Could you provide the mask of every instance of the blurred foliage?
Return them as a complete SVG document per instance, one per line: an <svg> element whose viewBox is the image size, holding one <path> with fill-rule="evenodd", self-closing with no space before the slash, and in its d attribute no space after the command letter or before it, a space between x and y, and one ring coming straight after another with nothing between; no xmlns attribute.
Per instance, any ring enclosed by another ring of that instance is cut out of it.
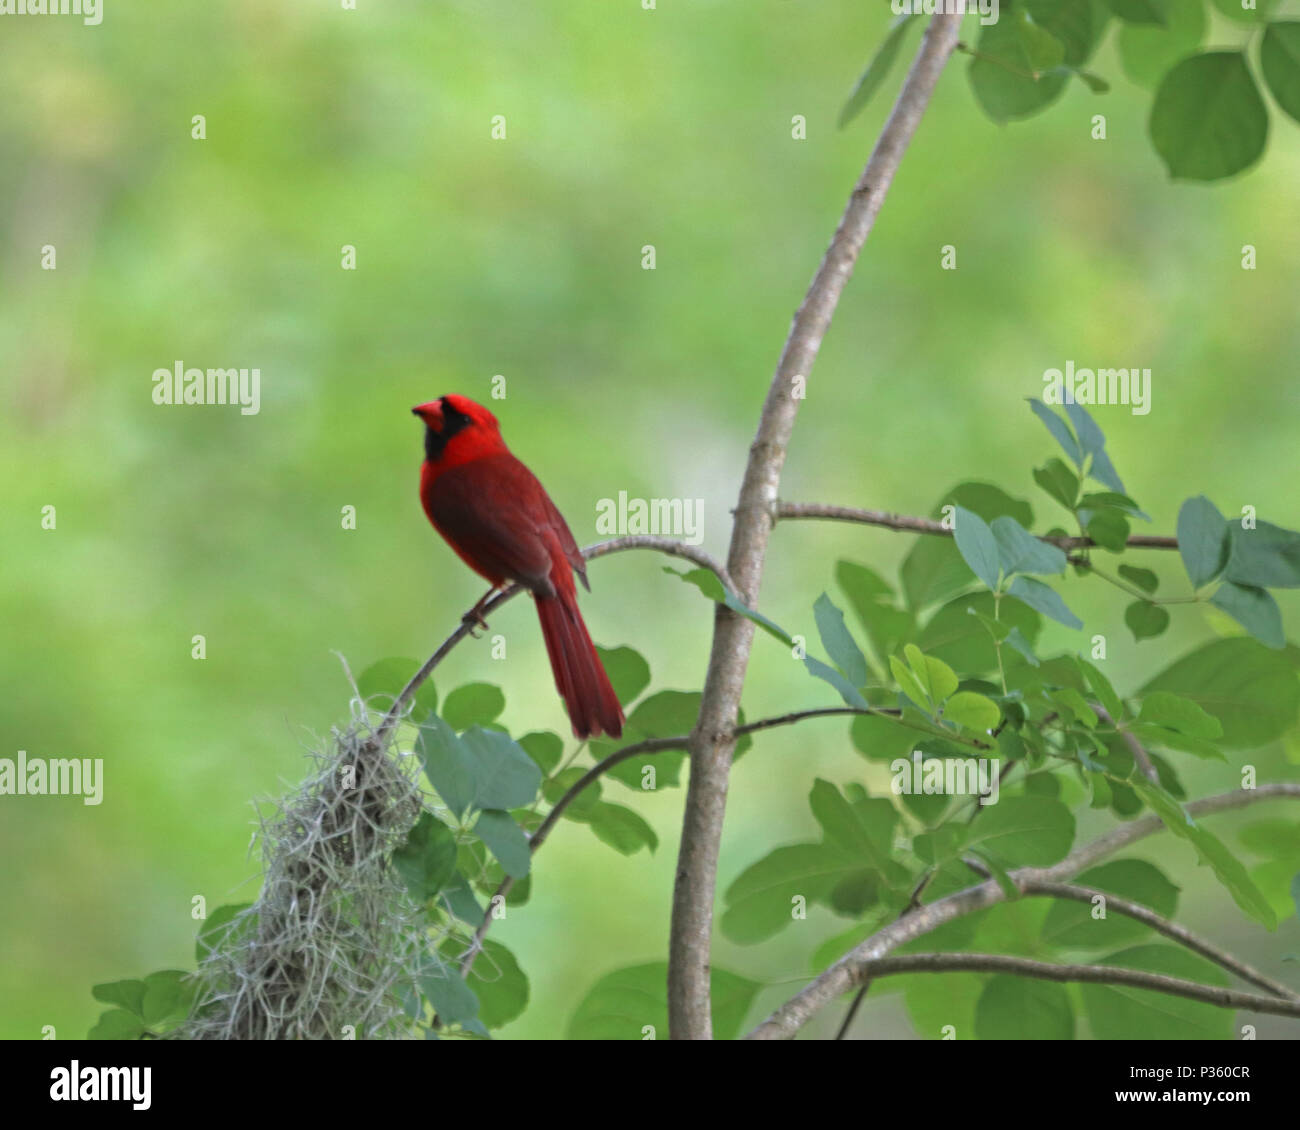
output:
<svg viewBox="0 0 1300 1130"><path fill-rule="evenodd" d="M213 907L253 897L249 803L303 776L302 750L346 714L349 689L333 651L359 671L387 655L425 657L481 594L480 584L429 530L415 499L420 437L408 406L451 390L486 399L494 374L507 376L508 398L494 406L513 449L540 475L582 542L593 541L597 501L618 496L704 498L705 548L720 555L761 400L790 320L891 101L901 68L844 131L836 118L889 24L888 5L855 1L517 6L494 0L360 2L359 12L302 0L109 4L100 28L66 18L6 18L0 65L0 396L0 609L9 646L0 655L0 756L104 758L104 804L88 808L74 798L1 798L0 1036L82 1035L101 1011L85 989L133 971L191 964L196 895ZM784 472L782 496L926 514L942 485L980 476L1027 495L1033 466L1055 453L1021 402L1064 362L1151 368L1153 411L1096 410L1157 531L1171 533L1181 500L1205 491L1230 516L1248 504L1292 527L1300 398L1286 363L1299 350L1300 239L1289 208L1300 167L1296 128L1277 113L1264 160L1246 176L1212 187L1172 185L1147 135L1152 93L1123 81L1114 39L1088 62L1111 92L1070 81L1050 113L1001 128L984 117L956 60L902 167L813 373ZM548 848L528 905L494 930L533 970L530 1008L503 1036L555 1037L598 975L663 956L681 792L666 790L639 805L663 848L626 857L591 849L591 831L567 823ZM812 814L792 802L819 776L887 788L886 769L864 768L840 721L760 735L732 781L719 891L770 848L816 833ZM712 614L650 556L627 554L594 565L584 613L597 641L636 646L665 688L700 688ZM845 557L892 575L915 539L879 530L793 522L775 532L760 609L791 632L815 633L812 603ZM519 601L496 616L509 659L492 660L489 640L457 649L440 683L504 685L510 731L565 730L532 611ZM1145 646L1183 653L1217 627L1198 609L1177 618L1160 644L1135 645L1111 594L1087 588L1070 608L1115 641L1107 674L1127 692L1156 673ZM261 368L262 412L155 406L150 374L176 363ZM1261 943L1207 871L1182 871L1184 922L1266 965L1297 936L1294 920ZM744 701L751 717L837 701L760 639ZM814 941L791 928L770 944L764 967L804 968ZM1190 796L1235 786L1236 770L1205 760L1182 771ZM1222 17L1216 2L1201 46L1239 49L1254 32ZM886 999L858 1021L885 1036L912 1032ZM719 936L715 962L742 975L757 972L745 950ZM1282 749L1253 754L1264 778L1287 770ZM1037 648L1057 651L1075 637L1048 623ZM1150 841L1143 857L1181 860L1183 845ZM790 991L768 984L754 998L758 1016ZM1108 115L1107 141L1091 138L1094 113ZM339 268L344 244L357 247L357 271ZM39 268L44 245L57 248L57 271ZM191 139L193 115L206 116L207 140ZM1294 624L1295 594L1281 593L1282 616ZM833 918L811 911L819 942Z"/></svg>

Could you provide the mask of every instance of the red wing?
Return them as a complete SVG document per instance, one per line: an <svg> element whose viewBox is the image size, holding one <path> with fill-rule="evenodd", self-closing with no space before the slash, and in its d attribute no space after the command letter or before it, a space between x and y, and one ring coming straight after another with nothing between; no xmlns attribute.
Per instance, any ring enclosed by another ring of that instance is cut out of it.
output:
<svg viewBox="0 0 1300 1130"><path fill-rule="evenodd" d="M542 489L542 497L547 511L550 528L554 533L566 559L582 581L583 585L589 589L585 567L585 561L565 520L547 494Z"/></svg>
<svg viewBox="0 0 1300 1130"><path fill-rule="evenodd" d="M556 528L555 519L571 545L573 539L537 479L512 455L505 453L480 458L442 473L429 487L426 500L431 519L450 544L472 567L496 583L503 579L517 581L529 588L550 595L555 592L551 575L556 548L568 556L563 537Z"/></svg>

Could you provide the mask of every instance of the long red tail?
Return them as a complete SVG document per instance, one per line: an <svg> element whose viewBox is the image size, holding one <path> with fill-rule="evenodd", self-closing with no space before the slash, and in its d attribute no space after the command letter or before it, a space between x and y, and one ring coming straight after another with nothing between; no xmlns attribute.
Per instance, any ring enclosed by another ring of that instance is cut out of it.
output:
<svg viewBox="0 0 1300 1130"><path fill-rule="evenodd" d="M580 739L605 734L615 738L621 735L624 718L620 705L582 619L576 600L576 593L571 588L552 597L535 596L542 631L558 691L567 709L575 736Z"/></svg>

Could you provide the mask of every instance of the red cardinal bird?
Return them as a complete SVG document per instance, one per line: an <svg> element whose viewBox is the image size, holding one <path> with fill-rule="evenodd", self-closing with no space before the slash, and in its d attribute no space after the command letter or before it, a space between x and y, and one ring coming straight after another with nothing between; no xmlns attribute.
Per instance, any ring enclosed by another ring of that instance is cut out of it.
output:
<svg viewBox="0 0 1300 1130"><path fill-rule="evenodd" d="M420 496L430 522L463 561L497 588L512 580L532 591L558 690L578 738L621 735L624 715L578 610L574 572L589 590L583 559L568 526L538 480L506 447L495 416L486 408L460 395L447 395L411 409L426 424L425 459L421 469ZM481 623L486 596L465 619Z"/></svg>

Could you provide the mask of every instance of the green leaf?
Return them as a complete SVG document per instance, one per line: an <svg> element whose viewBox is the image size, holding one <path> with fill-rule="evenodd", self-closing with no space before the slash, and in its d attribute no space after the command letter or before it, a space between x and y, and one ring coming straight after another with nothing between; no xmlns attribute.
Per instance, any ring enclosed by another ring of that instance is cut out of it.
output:
<svg viewBox="0 0 1300 1130"><path fill-rule="evenodd" d="M1032 666L1039 666L1040 662L1028 640L1023 636L1018 628L1012 628L1005 642L1014 649Z"/></svg>
<svg viewBox="0 0 1300 1130"><path fill-rule="evenodd" d="M943 719L978 732L989 731L996 727L1001 717L1001 711L995 702L984 696L970 691L959 691L949 698L943 708Z"/></svg>
<svg viewBox="0 0 1300 1130"><path fill-rule="evenodd" d="M917 736L916 732L889 718L876 715L864 714L853 717L850 728L850 735L853 747L870 760L888 762L910 754Z"/></svg>
<svg viewBox="0 0 1300 1130"><path fill-rule="evenodd" d="M1079 629L1083 628L1083 622L1073 614L1056 591L1048 586L1032 578L1020 575L1014 578L1007 592L1036 610L1070 628Z"/></svg>
<svg viewBox="0 0 1300 1130"><path fill-rule="evenodd" d="M642 699L629 715L622 739L618 743L592 742L593 755L599 758L617 748L651 737L665 738L688 734L694 727L701 700L700 692L664 690ZM679 785L682 766L687 756L685 751L667 751L634 757L614 767L606 775L639 792L641 791L645 766L653 766L656 787ZM747 736L736 744L737 757L750 740Z"/></svg>
<svg viewBox="0 0 1300 1130"><path fill-rule="evenodd" d="M477 957L466 982L478 1001L477 1017L488 1029L498 1029L522 1015L529 1001L530 985L516 958L508 948L495 939L485 937L482 950ZM456 964L456 951L463 943L451 941L443 951L450 964Z"/></svg>
<svg viewBox="0 0 1300 1130"><path fill-rule="evenodd" d="M726 910L721 919L722 933L733 942L748 944L766 940L794 921L793 913L800 897L808 904L829 902L831 893L841 882L860 876L867 863L828 843L806 843L779 847L742 871L725 893Z"/></svg>
<svg viewBox="0 0 1300 1130"><path fill-rule="evenodd" d="M376 696L384 696L389 700L395 700L421 665L417 660L402 658L388 658L376 662L362 672L357 681L358 690L362 698L368 700ZM411 719L418 724L437 710L438 698L432 679L426 679L414 695Z"/></svg>
<svg viewBox="0 0 1300 1130"><path fill-rule="evenodd" d="M145 987L141 1002L141 1016L146 1026L153 1029L183 1020L189 1015L197 987L193 975L180 970L166 970L146 976L144 980Z"/></svg>
<svg viewBox="0 0 1300 1130"><path fill-rule="evenodd" d="M1151 139L1172 178L1202 181L1219 180L1244 170L1258 160L1264 151L1268 130L1268 113L1241 51L1217 51L1193 54L1175 65L1165 76L1156 93L1149 124Z"/></svg>
<svg viewBox="0 0 1300 1130"><path fill-rule="evenodd" d="M1033 473L1034 479L1046 492L1066 509L1073 512L1079 496L1079 478L1064 462L1057 458L1052 458L1043 467L1035 469Z"/></svg>
<svg viewBox="0 0 1300 1130"><path fill-rule="evenodd" d="M1134 919L1092 904L1054 898L1043 926L1042 937L1047 944L1073 949L1095 950L1128 943L1147 934L1151 928ZM1177 908L1179 888L1170 881L1159 868L1144 860L1122 859L1099 865L1082 873L1072 881L1076 885L1102 891L1140 904L1168 919L1173 917Z"/></svg>
<svg viewBox="0 0 1300 1130"><path fill-rule="evenodd" d="M1124 712L1123 704L1109 680L1101 670L1088 661L1078 657L1077 661L1087 683L1103 707L1115 723L1120 723Z"/></svg>
<svg viewBox="0 0 1300 1130"><path fill-rule="evenodd" d="M1170 615L1164 607L1142 600L1131 603L1126 607L1124 616L1126 624L1138 642L1144 639L1159 637L1170 624Z"/></svg>
<svg viewBox="0 0 1300 1130"><path fill-rule="evenodd" d="M1036 24L1049 33L1064 46L1064 64L1077 68L1090 58L1102 36L1109 16L1102 6L1093 4L1093 0L1026 0L1026 7Z"/></svg>
<svg viewBox="0 0 1300 1130"><path fill-rule="evenodd" d="M1168 22L1167 10L1170 5L1170 0L1108 0L1111 11L1122 20L1139 25L1150 24L1165 26ZM1188 0L1179 0L1185 4Z"/></svg>
<svg viewBox="0 0 1300 1130"><path fill-rule="evenodd" d="M1225 754L1210 740L1184 734L1177 730L1146 722L1133 722L1127 727L1133 735L1149 749L1157 746L1189 753L1202 758L1226 761Z"/></svg>
<svg viewBox="0 0 1300 1130"><path fill-rule="evenodd" d="M745 617L788 646L793 646L793 639L785 630L763 615L742 602L738 596L725 587L715 574L703 568L680 572L669 566L664 566L663 571L697 587L706 597L725 606L734 612Z"/></svg>
<svg viewBox="0 0 1300 1130"><path fill-rule="evenodd" d="M447 1025L468 1025L478 1018L479 1002L475 993L460 976L454 962L444 962L430 956L423 972L418 979L421 989L432 1005L440 1020Z"/></svg>
<svg viewBox="0 0 1300 1130"><path fill-rule="evenodd" d="M1085 457L1091 456L1090 477L1100 482L1110 490L1126 496L1126 488L1116 472L1105 449L1105 436L1088 411L1080 403L1066 402L1063 408L1078 439L1080 449Z"/></svg>
<svg viewBox="0 0 1300 1130"><path fill-rule="evenodd" d="M898 813L888 800L865 798L851 805L832 783L819 778L815 782L809 798L812 812L822 829L828 844L839 849L859 863L868 863L883 874L887 882L892 882L900 872L891 859Z"/></svg>
<svg viewBox="0 0 1300 1130"><path fill-rule="evenodd" d="M456 872L440 893L440 898L455 917L476 929L482 922L484 917L484 912L473 892L471 885L462 873Z"/></svg>
<svg viewBox="0 0 1300 1130"><path fill-rule="evenodd" d="M1220 13L1237 22L1244 23L1254 23L1267 20L1281 0L1256 0L1253 7L1246 7L1244 0L1211 0L1212 4Z"/></svg>
<svg viewBox="0 0 1300 1130"><path fill-rule="evenodd" d="M430 715L420 724L416 747L428 779L438 795L459 820L474 802L477 788L478 768L473 756L449 725L437 715Z"/></svg>
<svg viewBox="0 0 1300 1130"><path fill-rule="evenodd" d="M1173 64L1196 49L1204 37L1207 21L1203 4L1196 0L1181 0L1167 7L1165 26L1126 23L1118 30L1117 43L1121 64L1125 72L1133 81L1146 88L1153 88Z"/></svg>
<svg viewBox="0 0 1300 1130"><path fill-rule="evenodd" d="M1231 1010L1150 990L1114 985L1082 984L1080 992L1092 1037L1101 1040L1132 1040L1136 1038L1155 1041L1196 1039L1231 1040L1233 1033L1233 1014ZM1198 955L1172 945L1156 943L1134 947L1097 959L1096 964L1142 970L1216 986L1226 986L1227 977L1219 967Z"/></svg>
<svg viewBox="0 0 1300 1130"><path fill-rule="evenodd" d="M1065 713L1089 729L1095 729L1100 719L1079 692L1070 686L1049 691L1049 698Z"/></svg>
<svg viewBox="0 0 1300 1130"><path fill-rule="evenodd" d="M597 645L596 649L620 704L626 706L636 699L650 683L650 670L647 662L638 652L629 647L604 648Z"/></svg>
<svg viewBox="0 0 1300 1130"><path fill-rule="evenodd" d="M1261 588L1300 588L1300 534L1260 520L1253 529L1242 528L1238 523L1231 527L1229 560L1224 571L1225 578L1239 585Z"/></svg>
<svg viewBox="0 0 1300 1130"><path fill-rule="evenodd" d="M1300 121L1300 21L1283 21L1267 24L1260 47L1260 66L1266 83L1274 98L1286 113L1295 120Z"/></svg>
<svg viewBox="0 0 1300 1130"><path fill-rule="evenodd" d="M1226 566L1231 548L1226 520L1213 504L1204 495L1186 500L1181 506L1177 522L1177 537L1180 554L1193 587L1199 589L1219 574Z"/></svg>
<svg viewBox="0 0 1300 1130"><path fill-rule="evenodd" d="M1285 653L1270 649L1248 637L1214 640L1181 659L1151 680L1140 692L1144 696L1156 690L1168 691L1193 701L1219 720L1223 728L1222 744L1230 748L1255 748L1282 736L1294 726L1300 704L1300 682Z"/></svg>
<svg viewBox="0 0 1300 1130"><path fill-rule="evenodd" d="M587 822L600 800L603 790L601 782L598 778L586 786L565 809L562 815L566 818L581 823ZM558 803L564 795L586 775L587 771L583 766L571 766L545 782L542 789L544 798L553 805Z"/></svg>
<svg viewBox="0 0 1300 1130"><path fill-rule="evenodd" d="M1082 451L1071 429L1062 418L1050 409L1041 401L1035 398L1029 398L1030 407L1048 429L1077 468L1082 466Z"/></svg>
<svg viewBox="0 0 1300 1130"><path fill-rule="evenodd" d="M839 115L838 124L842 129L865 107L887 77L895 63L908 27L915 16L911 13L905 13L896 17L891 23L886 35L866 68L861 75Z"/></svg>
<svg viewBox="0 0 1300 1130"><path fill-rule="evenodd" d="M865 630L877 655L883 659L894 652L911 637L914 629L914 616L912 612L896 607L894 590L872 570L854 562L842 560L836 564L836 579ZM961 583L965 583L965 568L958 562L962 577ZM949 545L950 552L956 557L955 549Z"/></svg>
<svg viewBox="0 0 1300 1130"><path fill-rule="evenodd" d="M461 736L460 742L476 763L476 787L473 804L480 809L507 809L529 805L536 798L542 777L540 769L524 750L506 734L473 726Z"/></svg>
<svg viewBox="0 0 1300 1130"><path fill-rule="evenodd" d="M234 943L251 933L256 923L256 916L240 919L240 915L252 905L251 903L218 906L204 921L197 936L195 947L196 962L200 963L214 950L226 943ZM238 932L232 935L232 930Z"/></svg>
<svg viewBox="0 0 1300 1130"><path fill-rule="evenodd" d="M654 962L620 969L602 976L579 1003L568 1025L566 1038L572 1040L639 1040L668 1038L667 983L667 965L663 962ZM761 984L715 966L710 966L710 993L714 1038L721 1040L736 1039L740 1031Z"/></svg>
<svg viewBox="0 0 1300 1130"><path fill-rule="evenodd" d="M88 1039L117 1041L138 1040L145 1034L146 1028L140 1018L130 1012L120 1009L115 1009L103 1013L96 1024L88 1033Z"/></svg>
<svg viewBox="0 0 1300 1130"><path fill-rule="evenodd" d="M406 841L394 850L392 856L393 866L405 883L416 902L423 903L437 895L451 878L455 870L457 854L455 835L449 827L425 810L408 834Z"/></svg>
<svg viewBox="0 0 1300 1130"><path fill-rule="evenodd" d="M1165 691L1152 691L1143 697L1138 720L1174 729L1189 736L1211 739L1223 737L1223 727L1219 720L1207 712L1197 703L1187 698Z"/></svg>
<svg viewBox="0 0 1300 1130"><path fill-rule="evenodd" d="M495 809L486 809L481 812L473 831L491 851L507 874L515 878L522 878L529 873L531 856L528 838L508 812Z"/></svg>
<svg viewBox="0 0 1300 1130"><path fill-rule="evenodd" d="M453 690L444 702L441 714L444 720L457 732L463 731L474 725L485 725L496 720L505 708L504 693L496 686L484 683L471 683Z"/></svg>
<svg viewBox="0 0 1300 1130"><path fill-rule="evenodd" d="M980 1040L1069 1040L1074 1038L1075 1028L1073 1009L1065 986L1056 983L1004 975L995 975L988 980L976 1004L975 1033Z"/></svg>
<svg viewBox="0 0 1300 1130"><path fill-rule="evenodd" d="M1012 9L1011 18L1016 27L1022 55L1028 70L1035 75L1040 75L1062 65L1065 59L1064 45L1034 19L1027 6Z"/></svg>
<svg viewBox="0 0 1300 1130"><path fill-rule="evenodd" d="M917 537L901 568L902 587L910 609L915 611L949 597L972 584L970 573L953 540L931 536ZM963 507L977 514L988 522L1003 514L1013 517L1027 528L1033 525L1033 512L1028 503L1013 498L994 485L981 482L963 482L948 490L930 512L930 517L938 519L947 517L947 507ZM876 644L882 657L896 650L894 645L882 648Z"/></svg>
<svg viewBox="0 0 1300 1130"><path fill-rule="evenodd" d="M519 744L545 774L550 774L559 764L563 755L563 742L555 733L544 731L536 731L524 735L518 740Z"/></svg>
<svg viewBox="0 0 1300 1130"><path fill-rule="evenodd" d="M1003 1L998 21L982 26L969 71L969 78L978 103L989 117L1000 122L1029 116L1042 110L1062 92L1068 75L1055 70L1064 59L1064 47L1055 37L1035 23L1026 9L1012 7L1008 0Z"/></svg>
<svg viewBox="0 0 1300 1130"><path fill-rule="evenodd" d="M1280 610L1273 596L1264 589L1236 584L1226 580L1210 597L1210 603L1221 609L1243 626L1252 635L1271 648L1280 649L1286 645Z"/></svg>
<svg viewBox="0 0 1300 1130"><path fill-rule="evenodd" d="M1151 570L1121 563L1118 567L1119 574L1147 594L1153 594L1158 590L1159 580L1156 574Z"/></svg>
<svg viewBox="0 0 1300 1130"><path fill-rule="evenodd" d="M843 614L823 592L814 605L814 617L822 644L831 659L854 687L864 687L867 682L867 670L865 658L845 625Z"/></svg>
<svg viewBox="0 0 1300 1130"><path fill-rule="evenodd" d="M1238 838L1242 845L1254 853L1266 857L1300 861L1300 824L1284 819L1266 819L1256 821L1238 830Z"/></svg>
<svg viewBox="0 0 1300 1130"><path fill-rule="evenodd" d="M991 528L980 516L958 505L954 515L954 536L958 550L974 574L991 590L998 589L1000 561L1000 548Z"/></svg>
<svg viewBox="0 0 1300 1130"><path fill-rule="evenodd" d="M599 839L624 855L632 855L645 846L652 854L658 846L658 838L652 827L634 810L620 805L602 801L595 805L587 821L592 830Z"/></svg>
<svg viewBox="0 0 1300 1130"><path fill-rule="evenodd" d="M928 655L941 659L957 670L972 675L995 670L997 666L997 652L984 623L994 618L995 600L991 593L983 591L959 597L938 610L921 631L917 643ZM1012 632L1017 632L1031 646L1039 637L1042 620L1036 612L1019 602L1003 600L997 611L997 621L1008 628L1008 643Z"/></svg>
<svg viewBox="0 0 1300 1130"><path fill-rule="evenodd" d="M908 666L896 656L891 656L889 660L891 671L903 694L922 710L928 709L929 703L929 698L923 685Z"/></svg>
<svg viewBox="0 0 1300 1130"><path fill-rule="evenodd" d="M1216 836L1194 822L1178 802L1161 788L1146 779L1134 776L1127 783L1173 834L1192 843L1201 862L1209 867L1245 913L1271 930L1276 927L1276 918L1268 901L1248 875L1243 865Z"/></svg>
<svg viewBox="0 0 1300 1130"><path fill-rule="evenodd" d="M866 709L869 704L854 685L835 669L812 656L804 656L803 663L805 669L815 677L828 683L837 690L845 704L856 709Z"/></svg>
<svg viewBox="0 0 1300 1130"><path fill-rule="evenodd" d="M1080 499L1080 507L1092 510L1111 509L1149 521L1149 515L1145 514L1133 499L1124 494L1113 491L1086 492Z"/></svg>
<svg viewBox="0 0 1300 1130"><path fill-rule="evenodd" d="M990 528L998 546L999 560L1003 573L1007 575L1014 573L1063 574L1067 565L1065 553L1057 547L1040 540L1023 528L1015 519L1008 516L1000 516L992 522Z"/></svg>
<svg viewBox="0 0 1300 1130"><path fill-rule="evenodd" d="M917 645L909 644L903 649L909 665L924 690L936 705L941 703L958 688L959 681L954 671L944 661L925 655Z"/></svg>
<svg viewBox="0 0 1300 1130"><path fill-rule="evenodd" d="M136 1017L143 1017L143 999L145 991L145 983L141 980L132 979L95 985L91 991L94 999L103 1003L115 1005ZM107 1038L91 1036L90 1038Z"/></svg>
<svg viewBox="0 0 1300 1130"><path fill-rule="evenodd" d="M980 848L1007 867L1026 866L1048 866L1064 858L1073 843L1075 832L1075 818L1061 801L1041 796L1001 796L997 803L982 808L978 819L971 824L967 839L967 848Z"/></svg>
<svg viewBox="0 0 1300 1130"><path fill-rule="evenodd" d="M1130 524L1121 512L1111 509L1094 511L1080 509L1080 517L1086 533L1102 548L1114 553L1121 553L1125 550L1131 531Z"/></svg>

